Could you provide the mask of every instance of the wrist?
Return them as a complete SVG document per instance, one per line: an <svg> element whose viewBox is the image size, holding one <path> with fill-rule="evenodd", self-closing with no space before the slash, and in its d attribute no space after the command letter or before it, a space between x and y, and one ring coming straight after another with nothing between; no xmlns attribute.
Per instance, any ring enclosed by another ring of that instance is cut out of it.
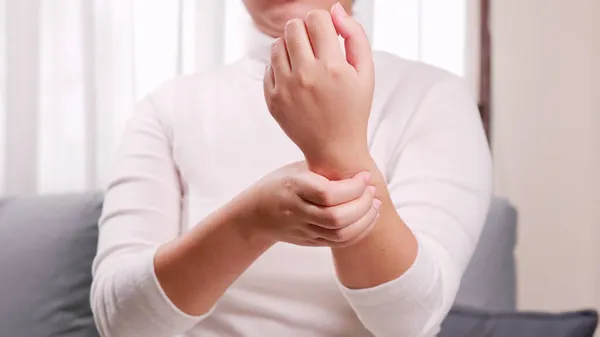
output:
<svg viewBox="0 0 600 337"><path fill-rule="evenodd" d="M268 249L276 243L276 240L262 229L259 225L261 222L259 213L251 195L246 193L231 201L229 209L230 210L232 227L244 243L249 246L254 247Z"/></svg>
<svg viewBox="0 0 600 337"><path fill-rule="evenodd" d="M361 151L349 151L342 155L313 157L306 157L306 161L309 169L313 172L332 180L338 180L352 177L360 172L376 170L376 166L374 161L367 149Z"/></svg>

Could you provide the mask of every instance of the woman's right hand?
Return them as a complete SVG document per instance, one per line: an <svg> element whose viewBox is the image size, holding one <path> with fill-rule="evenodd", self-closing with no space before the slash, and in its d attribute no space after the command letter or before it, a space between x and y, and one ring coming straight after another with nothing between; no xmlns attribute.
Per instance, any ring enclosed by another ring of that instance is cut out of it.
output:
<svg viewBox="0 0 600 337"><path fill-rule="evenodd" d="M376 188L369 185L369 172L362 172L349 179L337 181L331 181L309 170L305 162L298 162L284 167L266 176L244 193L246 218L244 232L275 242L284 242L305 246L317 246L344 247L355 244L370 233L379 214L380 201L374 198Z"/></svg>

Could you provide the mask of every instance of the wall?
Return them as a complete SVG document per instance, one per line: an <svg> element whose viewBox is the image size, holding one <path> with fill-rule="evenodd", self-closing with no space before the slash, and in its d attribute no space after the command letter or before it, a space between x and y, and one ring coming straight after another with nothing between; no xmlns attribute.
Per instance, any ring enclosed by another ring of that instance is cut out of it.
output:
<svg viewBox="0 0 600 337"><path fill-rule="evenodd" d="M600 307L600 248L597 244L600 233L600 102L600 22L600 5L598 0L496 0L493 5L494 63L494 109L493 142L498 194L509 198L519 210L520 217L517 253L518 265L519 306L524 309L562 310L585 307Z"/></svg>

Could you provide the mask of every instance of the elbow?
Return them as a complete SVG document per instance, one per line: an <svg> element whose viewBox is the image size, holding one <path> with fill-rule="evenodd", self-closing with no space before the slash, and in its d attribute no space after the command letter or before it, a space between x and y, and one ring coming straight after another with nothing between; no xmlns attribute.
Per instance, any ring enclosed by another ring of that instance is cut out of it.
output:
<svg viewBox="0 0 600 337"><path fill-rule="evenodd" d="M104 258L101 254L96 257L93 268L93 280L90 295L90 305L96 327L101 337L120 337L140 335L145 331L139 327L151 326L151 322L144 314L147 310L143 301L145 295L140 287L140 281L148 277L141 273L142 269L139 266L138 256L121 256L117 259L112 258ZM143 335L149 337L154 336L151 332Z"/></svg>
<svg viewBox="0 0 600 337"><path fill-rule="evenodd" d="M419 240L419 250L416 260L408 271L398 279L366 291L346 291L345 293L351 305L366 328L376 337L386 337L405 336L426 337L435 336L439 331L440 325L448 313L456 295L460 278L460 268L449 257L445 250L434 241L420 235Z"/></svg>
<svg viewBox="0 0 600 337"><path fill-rule="evenodd" d="M411 310L413 314L408 317L413 322L411 331L405 335L416 336L435 336L439 332L441 324L449 312L454 302L459 287L462 272L460 267L447 251L437 242L426 236L419 236L419 252L412 271L413 280L412 291L406 295L413 304Z"/></svg>
<svg viewBox="0 0 600 337"><path fill-rule="evenodd" d="M115 255L108 259L97 258L94 265L94 277L90 297L90 303L96 326L101 337L124 337L135 336L154 337L173 336L178 335L188 330L204 318L188 316L176 310L174 306L162 292L158 283L154 276L154 250L140 253Z"/></svg>
<svg viewBox="0 0 600 337"><path fill-rule="evenodd" d="M419 336L435 336L439 331L441 324L448 314L456 298L460 284L462 274L461 269L450 257L447 252L434 249L428 249L424 253L429 255L433 276L429 284L429 289L421 293L423 297L421 300L423 311L423 330Z"/></svg>
<svg viewBox="0 0 600 337"><path fill-rule="evenodd" d="M128 285L124 284L117 279L117 275L122 274L119 270L103 268L95 272L90 294L90 305L96 327L100 337L122 337L139 335L143 330L138 330L139 324L144 321L144 317L140 315L140 311L135 304L137 298L139 298L139 294L136 294L137 290ZM154 336L151 334L143 334L148 337ZM127 290L123 289L124 286L128 288Z"/></svg>
<svg viewBox="0 0 600 337"><path fill-rule="evenodd" d="M458 286L460 282L459 269L440 261L440 256L433 251L424 249L420 252L430 260L430 271L429 278L421 280L420 285L415 288L413 293L408 295L409 299L408 302L412 302L412 313L403 318L412 320L402 327L398 326L397 329L390 329L390 331L396 331L404 330L406 336L430 337L435 336L439 333L442 322L448 314L454 302L458 290ZM376 336L393 336L384 333ZM398 316L394 320L397 325Z"/></svg>
<svg viewBox="0 0 600 337"><path fill-rule="evenodd" d="M124 261L127 259L115 259L105 252L99 251L94 260L92 267L93 280L91 285L90 296L90 305L96 327L101 337L119 337L125 335L119 332L117 327L119 318L117 311L118 307L116 289L118 288L115 283L117 282L115 277L120 264L116 261Z"/></svg>
<svg viewBox="0 0 600 337"><path fill-rule="evenodd" d="M107 295L107 290L110 285L105 279L105 275L96 275L94 278L91 289L90 298L90 305L96 327L100 336L103 337L114 337L125 336L124 334L120 334L114 323L115 321L115 306L109 295Z"/></svg>

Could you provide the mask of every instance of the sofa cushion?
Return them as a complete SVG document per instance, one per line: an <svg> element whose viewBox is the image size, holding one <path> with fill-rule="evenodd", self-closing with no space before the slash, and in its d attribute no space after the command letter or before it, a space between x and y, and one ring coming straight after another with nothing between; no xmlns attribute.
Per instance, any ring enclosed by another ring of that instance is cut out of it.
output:
<svg viewBox="0 0 600 337"><path fill-rule="evenodd" d="M97 336L89 306L89 289L91 282L91 264L97 248L97 221L101 212L102 196L93 194L79 195L67 196L49 196L0 200L0 328L3 336L46 336L79 337ZM477 308L496 310L510 310L514 308L515 297L513 252L515 241L516 212L506 201L495 199L492 203L489 215L477 249L464 277L457 299L457 304Z"/></svg>
<svg viewBox="0 0 600 337"><path fill-rule="evenodd" d="M491 311L516 311L516 287L514 250L516 243L517 214L514 208L504 199L494 198L491 203L486 222L476 249L462 279L461 286L457 295L455 305L463 307L468 307Z"/></svg>
<svg viewBox="0 0 600 337"><path fill-rule="evenodd" d="M597 313L593 311L584 311L558 314L542 313L493 313L471 309L458 309L454 308L442 325L442 329L438 337L513 337L517 336L530 337L593 337L598 318Z"/></svg>
<svg viewBox="0 0 600 337"><path fill-rule="evenodd" d="M91 283L91 264L97 248L97 221L100 215L102 202L100 195L75 195L69 196L38 197L6 199L0 203L0 324L1 336L22 337L98 337L89 305L89 290Z"/></svg>

